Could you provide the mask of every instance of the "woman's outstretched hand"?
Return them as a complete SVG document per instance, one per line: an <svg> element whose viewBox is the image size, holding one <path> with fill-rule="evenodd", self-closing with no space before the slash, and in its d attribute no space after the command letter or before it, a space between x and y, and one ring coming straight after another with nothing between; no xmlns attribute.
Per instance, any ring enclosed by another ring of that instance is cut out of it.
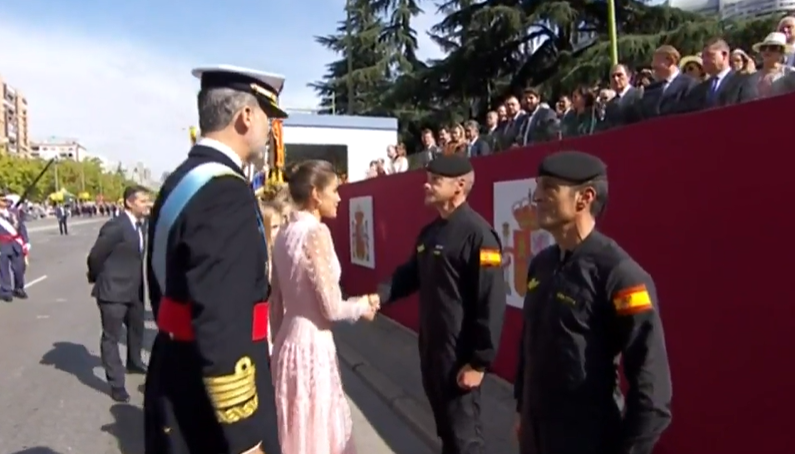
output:
<svg viewBox="0 0 795 454"><path fill-rule="evenodd" d="M370 322L374 319L377 312L380 308L380 299L377 294L370 294L363 297L366 298L370 309L361 316Z"/></svg>
<svg viewBox="0 0 795 454"><path fill-rule="evenodd" d="M371 307L376 311L380 309L380 298L378 294L369 294L368 296L367 294L368 301Z"/></svg>

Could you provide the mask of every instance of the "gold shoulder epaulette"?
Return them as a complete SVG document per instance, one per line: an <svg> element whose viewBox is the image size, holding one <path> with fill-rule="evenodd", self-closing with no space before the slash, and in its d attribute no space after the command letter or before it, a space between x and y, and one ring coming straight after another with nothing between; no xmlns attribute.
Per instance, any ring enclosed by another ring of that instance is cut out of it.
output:
<svg viewBox="0 0 795 454"><path fill-rule="evenodd" d="M256 368L249 357L244 357L236 362L235 370L232 374L218 377L204 377L204 383L216 412L217 420L223 424L232 424L251 417L258 408L258 398L255 380Z"/></svg>

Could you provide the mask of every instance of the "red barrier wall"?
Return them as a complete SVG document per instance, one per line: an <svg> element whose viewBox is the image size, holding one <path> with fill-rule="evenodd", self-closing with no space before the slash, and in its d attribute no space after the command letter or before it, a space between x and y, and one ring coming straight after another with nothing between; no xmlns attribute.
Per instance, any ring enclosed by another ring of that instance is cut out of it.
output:
<svg viewBox="0 0 795 454"><path fill-rule="evenodd" d="M487 219L492 220L494 182L534 177L539 159L551 152L568 148L595 153L609 165L610 206L600 228L615 239L651 273L657 284L671 363L674 387L674 422L655 452L665 454L713 453L718 454L769 454L785 452L790 444L795 398L795 342L789 329L795 328L795 300L788 289L795 267L790 262L795 249L788 235L795 230L790 191L795 135L791 118L795 94L710 112L657 120L589 137L554 143L474 160L477 181L469 203ZM343 286L350 295L372 292L412 250L416 234L435 214L422 205L423 172L414 172L343 186L339 218L330 223L343 269ZM375 270L349 264L348 198L365 195L373 196ZM520 316L519 310L509 307L496 372L509 380L513 377ZM386 315L411 328L417 327L416 298L384 308Z"/></svg>

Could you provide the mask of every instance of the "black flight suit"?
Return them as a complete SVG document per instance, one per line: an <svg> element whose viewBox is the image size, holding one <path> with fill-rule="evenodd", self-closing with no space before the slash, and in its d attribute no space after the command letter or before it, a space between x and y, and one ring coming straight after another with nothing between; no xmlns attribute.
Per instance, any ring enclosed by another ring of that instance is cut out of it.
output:
<svg viewBox="0 0 795 454"><path fill-rule="evenodd" d="M654 445L671 420L671 379L655 288L651 277L622 249L611 239L594 230L575 250L562 255L557 245L546 248L531 261L528 273L528 286L523 309L524 320L518 369L515 384L515 394L521 419L520 454L651 454ZM629 386L625 408L619 385L618 364L622 355L625 378Z"/></svg>
<svg viewBox="0 0 795 454"><path fill-rule="evenodd" d="M204 146L194 146L186 159L166 180L154 205L151 216L147 265L149 292L155 316L164 308L161 298L166 297L190 305L195 340L191 342L177 341L161 330L154 343L146 382L144 405L146 454L240 454L261 443L266 454L279 454L274 395L268 363L267 340L253 341L254 304L267 300L269 289L266 267L267 250L258 227L258 205L247 182L232 176L222 176L209 181L190 201L176 220L169 236L166 257L167 281L161 289L153 271L151 257L159 215L165 200L187 172L200 164L216 162L229 166L242 175L240 168L220 151ZM232 389L239 380L241 367L254 368L255 397L250 397L251 382L246 389ZM234 403L230 393L241 393L247 397ZM220 404L226 398L227 405Z"/></svg>
<svg viewBox="0 0 795 454"><path fill-rule="evenodd" d="M388 290L382 288L380 296L383 304L403 298L419 290L419 349L424 390L433 410L438 434L442 441L444 454L486 454L480 419L480 390L464 391L457 385L457 375L462 366L468 364L477 370L486 370L495 358L500 338L506 301L503 273L500 266L501 248L497 235L483 218L465 203L454 211L447 219L439 218L422 229L411 258L393 273Z"/></svg>

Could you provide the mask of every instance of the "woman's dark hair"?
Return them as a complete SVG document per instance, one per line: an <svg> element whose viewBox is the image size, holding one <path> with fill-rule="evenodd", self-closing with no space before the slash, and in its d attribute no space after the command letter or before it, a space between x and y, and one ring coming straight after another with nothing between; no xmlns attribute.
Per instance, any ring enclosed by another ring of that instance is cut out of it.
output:
<svg viewBox="0 0 795 454"><path fill-rule="evenodd" d="M596 96L593 89L590 87L584 85L576 88L572 93L572 97L576 94L582 98L584 107L585 109L589 109L593 107L596 100Z"/></svg>
<svg viewBox="0 0 795 454"><path fill-rule="evenodd" d="M294 203L299 206L305 205L309 200L312 194L313 189L321 191L334 181L336 177L336 173L333 166L330 162L322 160L307 160L295 166L289 176L288 186L290 195Z"/></svg>

